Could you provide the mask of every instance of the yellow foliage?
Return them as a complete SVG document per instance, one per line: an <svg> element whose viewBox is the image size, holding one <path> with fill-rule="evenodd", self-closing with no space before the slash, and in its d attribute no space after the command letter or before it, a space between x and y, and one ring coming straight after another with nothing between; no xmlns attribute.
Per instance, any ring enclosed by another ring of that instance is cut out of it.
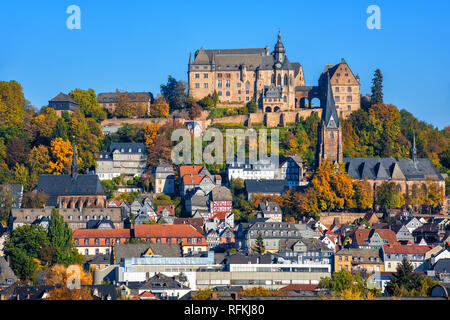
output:
<svg viewBox="0 0 450 320"><path fill-rule="evenodd" d="M57 138L53 140L52 139L50 149L52 161L49 162L49 166L48 173L59 174L67 173L71 163L72 162L73 148L69 140L64 140L61 138Z"/></svg>
<svg viewBox="0 0 450 320"><path fill-rule="evenodd" d="M160 126L157 122L156 124L150 124L145 128L144 137L145 144L148 149L150 149L157 135Z"/></svg>

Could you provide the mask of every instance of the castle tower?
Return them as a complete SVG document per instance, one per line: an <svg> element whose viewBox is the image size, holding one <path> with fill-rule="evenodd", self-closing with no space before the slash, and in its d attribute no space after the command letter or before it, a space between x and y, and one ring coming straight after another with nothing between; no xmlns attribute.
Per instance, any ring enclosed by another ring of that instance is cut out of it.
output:
<svg viewBox="0 0 450 320"><path fill-rule="evenodd" d="M342 133L336 108L330 81L329 73L327 73L327 90L325 100L325 105L323 109L321 122L319 126L317 151L316 162L317 166L321 165L323 159L327 159L339 163L343 161Z"/></svg>

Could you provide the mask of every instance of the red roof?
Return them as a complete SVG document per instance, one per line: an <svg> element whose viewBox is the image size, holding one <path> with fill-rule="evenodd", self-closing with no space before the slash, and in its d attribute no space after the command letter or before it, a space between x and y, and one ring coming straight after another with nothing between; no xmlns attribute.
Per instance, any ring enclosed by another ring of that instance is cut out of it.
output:
<svg viewBox="0 0 450 320"><path fill-rule="evenodd" d="M196 174L189 175L191 174L183 176L183 182L185 185L189 185L191 184L196 185L200 184L200 183L203 179L204 178L208 176L204 175L200 175Z"/></svg>
<svg viewBox="0 0 450 320"><path fill-rule="evenodd" d="M204 224L204 222L203 218L175 218L174 220L174 224L185 224L193 226L199 233L202 233L202 229Z"/></svg>
<svg viewBox="0 0 450 320"><path fill-rule="evenodd" d="M280 290L285 291L313 291L318 289L318 285L316 284L291 284L287 286L280 289Z"/></svg>
<svg viewBox="0 0 450 320"><path fill-rule="evenodd" d="M426 253L434 247L433 245L427 245L411 244L403 245L399 244L395 244L393 245L383 245L383 248L385 253L394 254L424 254Z"/></svg>
<svg viewBox="0 0 450 320"><path fill-rule="evenodd" d="M170 214L170 215L174 216L175 214L175 205L171 204L172 205L162 205L158 206L157 210L157 214L160 215L162 215L162 211L165 209L169 210Z"/></svg>
<svg viewBox="0 0 450 320"><path fill-rule="evenodd" d="M367 242L363 241L372 237L374 233L378 233L383 240L387 240L389 244L393 244L397 242L397 238L395 232L389 229L372 229L366 228L368 229L359 229L355 230L354 235L354 236L358 245L362 245L367 244Z"/></svg>
<svg viewBox="0 0 450 320"><path fill-rule="evenodd" d="M121 238L126 237L124 238L129 238L130 236L130 229L78 229L73 232L73 237L76 238L83 238L96 237L115 238L113 237Z"/></svg>
<svg viewBox="0 0 450 320"><path fill-rule="evenodd" d="M131 300L140 300L142 298L152 298L158 300L156 296L150 292L149 291L145 291L139 295L134 296Z"/></svg>
<svg viewBox="0 0 450 320"><path fill-rule="evenodd" d="M155 224L153 225L136 225L134 230L135 238L144 238L167 237L189 238L198 237L203 237L193 226L186 224L162 225Z"/></svg>
<svg viewBox="0 0 450 320"><path fill-rule="evenodd" d="M180 177L184 177L186 175L194 174L198 174L203 168L203 166L180 166Z"/></svg>

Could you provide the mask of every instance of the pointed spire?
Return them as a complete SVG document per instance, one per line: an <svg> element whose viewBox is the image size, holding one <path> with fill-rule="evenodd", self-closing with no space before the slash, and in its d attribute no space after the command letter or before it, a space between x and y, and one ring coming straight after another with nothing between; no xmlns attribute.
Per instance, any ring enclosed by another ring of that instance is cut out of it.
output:
<svg viewBox="0 0 450 320"><path fill-rule="evenodd" d="M72 178L76 178L78 175L78 168L76 156L76 146L74 143L73 148L73 157L72 161L71 174Z"/></svg>
<svg viewBox="0 0 450 320"><path fill-rule="evenodd" d="M415 141L415 131L413 131L413 145L411 151L411 157L414 163L415 161L416 163L417 157L417 151Z"/></svg>
<svg viewBox="0 0 450 320"><path fill-rule="evenodd" d="M323 112L324 116L323 118L326 127L339 127L339 121L332 90L330 79L329 71L327 71L327 91L325 104Z"/></svg>
<svg viewBox="0 0 450 320"><path fill-rule="evenodd" d="M192 62L192 54L190 51L189 56L189 64L193 63Z"/></svg>

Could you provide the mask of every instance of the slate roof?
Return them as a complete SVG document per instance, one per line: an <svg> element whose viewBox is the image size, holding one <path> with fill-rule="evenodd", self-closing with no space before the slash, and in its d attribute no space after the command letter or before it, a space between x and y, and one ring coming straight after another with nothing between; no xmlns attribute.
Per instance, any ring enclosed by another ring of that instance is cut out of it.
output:
<svg viewBox="0 0 450 320"><path fill-rule="evenodd" d="M266 193L264 194L275 193L281 194L289 188L288 181L284 180L245 180L245 187L248 194L253 193Z"/></svg>
<svg viewBox="0 0 450 320"><path fill-rule="evenodd" d="M150 248L154 253L155 255L159 255L165 257L182 257L182 252L180 244L170 244L148 243L130 243L128 244L116 244L114 248L114 255L115 263L119 263L121 261L125 258L140 257Z"/></svg>
<svg viewBox="0 0 450 320"><path fill-rule="evenodd" d="M282 214L281 208L278 203L274 202L265 201L259 203L259 207L261 211L263 214L263 216L269 214Z"/></svg>
<svg viewBox="0 0 450 320"><path fill-rule="evenodd" d="M39 178L36 190L45 192L49 197L47 201L47 205L52 206L57 206L56 199L58 196L87 195L104 196L105 192L97 175L91 174L79 174L74 177L66 174L64 175L39 175Z"/></svg>
<svg viewBox="0 0 450 320"><path fill-rule="evenodd" d="M327 72L327 90L325 103L324 110L322 118L322 121L324 121L325 126L329 128L338 128L339 126L339 120L336 108L333 94L331 86L329 74Z"/></svg>
<svg viewBox="0 0 450 320"><path fill-rule="evenodd" d="M253 254L245 255L241 253L235 253L224 257L223 263L226 264L258 264L256 263L263 264L271 264L272 262L272 255L268 254L263 255L257 254ZM259 258L259 263L258 261Z"/></svg>
<svg viewBox="0 0 450 320"><path fill-rule="evenodd" d="M433 268L433 270L437 273L450 273L450 258L445 258L437 261Z"/></svg>
<svg viewBox="0 0 450 320"><path fill-rule="evenodd" d="M116 300L117 298L117 293L116 286L112 284L102 284L100 285L82 285L82 287L89 288L90 290L91 296L92 294L95 301L97 299L94 295L95 292L101 300Z"/></svg>
<svg viewBox="0 0 450 320"><path fill-rule="evenodd" d="M0 286L9 285L12 283L8 283L7 280L10 279L14 282L18 280L12 269L10 268L9 264L6 260L5 258L0 256Z"/></svg>
<svg viewBox="0 0 450 320"><path fill-rule="evenodd" d="M70 96L61 92L58 95L50 100L48 101L51 102L69 102L78 105Z"/></svg>
<svg viewBox="0 0 450 320"><path fill-rule="evenodd" d="M174 277L169 277L161 273L157 273L146 282L142 283L139 287L139 290L177 290L175 289L183 290L190 289L181 283L175 280Z"/></svg>
<svg viewBox="0 0 450 320"><path fill-rule="evenodd" d="M415 162L411 159L379 158L344 158L344 161L348 174L355 179L362 179L367 178L371 180L385 180L389 179L404 180L426 180L429 178L433 180L444 180L443 178L428 158L418 158Z"/></svg>
<svg viewBox="0 0 450 320"><path fill-rule="evenodd" d="M340 250L335 253L337 255L353 255L351 256L358 259L363 263L368 263L366 262L374 263L378 263L382 264L383 262L379 249L365 249L345 248ZM378 258L378 262L374 259Z"/></svg>
<svg viewBox="0 0 450 320"><path fill-rule="evenodd" d="M187 224L192 226L200 233L202 233L204 222L203 218L175 218L174 220L174 224Z"/></svg>
<svg viewBox="0 0 450 320"><path fill-rule="evenodd" d="M183 225L179 224L175 225L159 225L156 224L152 225L139 225L135 226L134 232L136 239L141 237L145 238L156 237L168 237L175 238L173 237L184 238L188 238L203 237L195 228L190 225Z"/></svg>
<svg viewBox="0 0 450 320"><path fill-rule="evenodd" d="M96 255L90 260L85 263L89 264L111 264L111 260L112 256L109 254L99 254L97 255Z"/></svg>

